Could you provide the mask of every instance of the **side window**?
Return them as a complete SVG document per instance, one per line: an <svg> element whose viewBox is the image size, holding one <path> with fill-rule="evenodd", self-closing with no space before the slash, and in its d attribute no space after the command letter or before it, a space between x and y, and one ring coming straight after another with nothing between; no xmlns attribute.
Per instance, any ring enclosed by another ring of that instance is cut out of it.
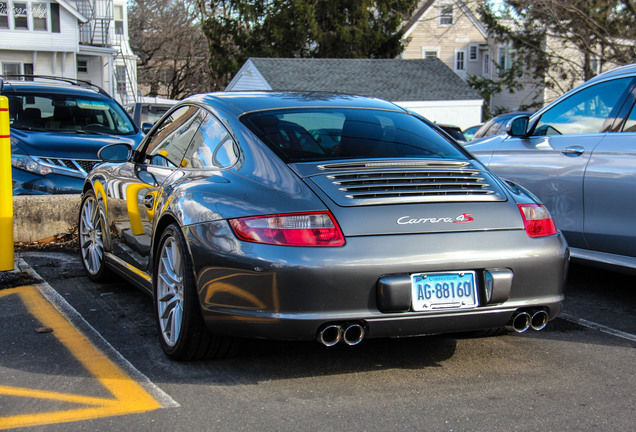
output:
<svg viewBox="0 0 636 432"><path fill-rule="evenodd" d="M211 114L207 114L200 129L195 134L184 160L184 166L197 169L211 169L228 168L238 161L239 153L238 147L227 130L219 120Z"/></svg>
<svg viewBox="0 0 636 432"><path fill-rule="evenodd" d="M201 123L201 116L197 115L200 111L198 107L185 105L179 108L166 117L156 130L150 142L145 151L146 153L145 160L152 165L156 165L174 167L181 167L183 163L186 151Z"/></svg>
<svg viewBox="0 0 636 432"><path fill-rule="evenodd" d="M544 113L537 124L533 135L537 136L544 135L581 134L602 132L606 121L617 102L630 84L633 78L622 78L597 84L580 91L567 98Z"/></svg>
<svg viewBox="0 0 636 432"><path fill-rule="evenodd" d="M623 132L636 132L636 105L634 105L623 127Z"/></svg>

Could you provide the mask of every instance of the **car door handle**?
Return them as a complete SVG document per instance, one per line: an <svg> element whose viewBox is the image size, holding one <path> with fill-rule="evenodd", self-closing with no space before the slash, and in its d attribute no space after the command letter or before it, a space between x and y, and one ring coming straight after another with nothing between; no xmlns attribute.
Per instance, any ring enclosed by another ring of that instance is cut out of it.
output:
<svg viewBox="0 0 636 432"><path fill-rule="evenodd" d="M153 209L154 205L155 196L153 194L149 194L144 196L144 205L149 209Z"/></svg>
<svg viewBox="0 0 636 432"><path fill-rule="evenodd" d="M585 151L584 147L580 146L569 146L562 150L561 153L566 156L572 157L576 157L582 155Z"/></svg>

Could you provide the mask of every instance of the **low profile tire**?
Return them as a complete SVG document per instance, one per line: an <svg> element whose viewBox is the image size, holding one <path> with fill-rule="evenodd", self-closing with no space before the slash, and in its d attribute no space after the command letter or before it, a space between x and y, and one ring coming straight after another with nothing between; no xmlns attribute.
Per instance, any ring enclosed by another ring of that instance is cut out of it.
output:
<svg viewBox="0 0 636 432"><path fill-rule="evenodd" d="M209 332L203 320L194 277L192 262L187 251L185 239L179 227L173 223L166 228L161 235L154 268L153 284L156 321L160 335L160 341L162 348L168 357L175 360L191 360L225 358L233 352L234 342L232 338L215 335Z"/></svg>
<svg viewBox="0 0 636 432"><path fill-rule="evenodd" d="M79 241L81 261L89 279L98 282L103 282L110 278L111 274L105 266L104 250L105 228L104 218L101 211L100 205L93 191L89 191L84 194L81 204L79 222L78 220Z"/></svg>

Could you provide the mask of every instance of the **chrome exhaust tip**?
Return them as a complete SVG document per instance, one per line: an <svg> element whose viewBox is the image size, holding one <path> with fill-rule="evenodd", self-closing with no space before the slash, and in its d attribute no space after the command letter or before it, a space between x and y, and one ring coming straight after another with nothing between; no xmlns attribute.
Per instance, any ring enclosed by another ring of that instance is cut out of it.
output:
<svg viewBox="0 0 636 432"><path fill-rule="evenodd" d="M546 327L549 318L547 312L544 310L539 310L534 313L531 318L530 325L531 328L536 331L540 331Z"/></svg>
<svg viewBox="0 0 636 432"><path fill-rule="evenodd" d="M353 346L358 344L362 341L365 336L365 331L364 327L358 324L351 324L345 329L343 337L344 342L349 346Z"/></svg>
<svg viewBox="0 0 636 432"><path fill-rule="evenodd" d="M532 318L529 313L525 312L520 312L513 316L511 323L507 328L508 328L518 333L523 333L530 328Z"/></svg>
<svg viewBox="0 0 636 432"><path fill-rule="evenodd" d="M343 333L341 326L337 325L328 325L323 328L318 334L317 338L320 343L328 347L336 345L340 341L342 337Z"/></svg>

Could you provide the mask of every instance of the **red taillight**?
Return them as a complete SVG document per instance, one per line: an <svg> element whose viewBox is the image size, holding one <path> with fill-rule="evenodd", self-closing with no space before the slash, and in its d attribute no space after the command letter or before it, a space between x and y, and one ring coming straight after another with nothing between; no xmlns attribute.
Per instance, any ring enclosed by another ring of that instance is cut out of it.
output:
<svg viewBox="0 0 636 432"><path fill-rule="evenodd" d="M535 204L518 204L524 223L524 227L527 234L531 237L542 237L556 234L557 230L549 212L543 205Z"/></svg>
<svg viewBox="0 0 636 432"><path fill-rule="evenodd" d="M236 235L242 240L260 243L291 246L341 246L345 244L344 236L330 212L316 212L314 213L302 213L271 215L233 219L229 221Z"/></svg>

